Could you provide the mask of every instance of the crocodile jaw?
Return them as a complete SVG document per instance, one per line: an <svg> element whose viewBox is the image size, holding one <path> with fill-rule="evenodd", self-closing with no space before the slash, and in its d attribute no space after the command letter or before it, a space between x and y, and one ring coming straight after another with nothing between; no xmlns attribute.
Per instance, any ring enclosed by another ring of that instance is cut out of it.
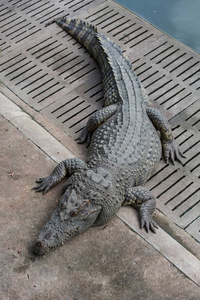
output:
<svg viewBox="0 0 200 300"><path fill-rule="evenodd" d="M67 241L72 239L72 238L88 229L93 224L94 224L101 210L101 206L90 202L88 199L83 199L74 191L66 191L61 198L57 207L52 215L50 219L43 227L35 243L33 248L33 252L38 255L43 255L47 253L50 249L63 244Z"/></svg>
<svg viewBox="0 0 200 300"><path fill-rule="evenodd" d="M66 231L61 234L60 233L60 229L58 230L50 228L49 228L49 221L42 229L37 239L33 248L33 252L38 255L43 255L47 253L52 249L58 246L62 245L67 241L79 234L79 229L80 228L76 227L73 229L68 228L68 232ZM48 225L48 230L47 228Z"/></svg>

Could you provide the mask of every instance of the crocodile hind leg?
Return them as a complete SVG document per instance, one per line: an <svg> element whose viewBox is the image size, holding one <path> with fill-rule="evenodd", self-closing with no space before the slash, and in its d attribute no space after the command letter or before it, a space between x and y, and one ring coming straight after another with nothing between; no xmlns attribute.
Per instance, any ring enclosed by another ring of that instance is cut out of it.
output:
<svg viewBox="0 0 200 300"><path fill-rule="evenodd" d="M41 192L42 190L44 195L49 189L50 189L63 179L65 176L70 175L71 175L77 171L78 171L85 168L86 166L85 162L77 158L73 158L71 159L67 159L59 163L55 169L53 171L51 175L45 178L41 178L35 182L39 184L37 186L33 188L36 192Z"/></svg>
<svg viewBox="0 0 200 300"><path fill-rule="evenodd" d="M184 156L181 152L179 147L173 137L172 131L167 119L156 109L152 107L148 107L146 108L147 114L148 116L154 125L156 129L160 131L161 135L161 139L163 150L163 155L166 162L168 163L169 158L173 164L175 159L180 162L181 162L180 157L184 157Z"/></svg>
<svg viewBox="0 0 200 300"><path fill-rule="evenodd" d="M86 146L88 147L90 143L92 135L92 134L99 126L113 115L115 114L115 113L118 109L119 105L117 104L112 104L101 109L90 116L88 120L87 124L84 128L82 132L80 137L77 140L78 143L82 143L86 142Z"/></svg>
<svg viewBox="0 0 200 300"><path fill-rule="evenodd" d="M152 214L154 213L156 206L156 199L152 193L146 188L141 186L140 186L135 187L126 189L124 203L123 201L123 205L131 205L137 209L139 210L139 212L140 224L141 228L145 227L147 232L150 230L155 233L156 233L156 228L158 228L156 224L153 220L152 218Z"/></svg>

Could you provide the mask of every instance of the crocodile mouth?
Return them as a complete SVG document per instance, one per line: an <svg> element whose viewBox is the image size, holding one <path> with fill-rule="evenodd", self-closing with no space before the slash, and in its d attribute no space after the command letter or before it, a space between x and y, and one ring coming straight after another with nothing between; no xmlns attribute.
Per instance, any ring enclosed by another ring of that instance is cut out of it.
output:
<svg viewBox="0 0 200 300"><path fill-rule="evenodd" d="M58 240L58 236L56 233L56 238L53 238L52 241L50 240L38 238L33 247L33 253L35 253L37 255L42 256L48 253L51 249L56 248L62 245L67 241L68 241L77 235L78 235L79 228L78 226L73 230L69 231L65 237L64 236L62 237L60 236Z"/></svg>
<svg viewBox="0 0 200 300"><path fill-rule="evenodd" d="M42 241L36 241L36 242L33 248L33 253L34 253L41 256L49 252L50 248L50 247L47 246L49 245L44 245L46 244Z"/></svg>

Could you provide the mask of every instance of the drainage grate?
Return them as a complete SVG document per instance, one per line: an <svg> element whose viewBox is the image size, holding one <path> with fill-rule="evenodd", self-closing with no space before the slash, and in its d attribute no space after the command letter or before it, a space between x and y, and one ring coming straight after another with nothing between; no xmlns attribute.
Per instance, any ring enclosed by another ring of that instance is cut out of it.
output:
<svg viewBox="0 0 200 300"><path fill-rule="evenodd" d="M161 162L158 171L148 183L149 187L158 198L158 208L176 223L200 241L200 216L199 212L200 200L199 192L200 170L199 136L200 124L200 98L199 94L200 86L200 63L199 55L138 18L138 17L111 1L91 0L49 1L25 0L2 1L0 6L1 56L0 67L2 82L28 104L46 116L53 122L75 138L86 122L87 117L101 107L103 98L101 78L97 64L85 49L76 41L55 24L45 28L45 23L56 17L64 15L84 19L97 26L99 31L104 33L117 43L130 59L136 72L154 103L161 108L165 109L165 113L174 127L174 134L183 151L187 157L182 165L168 166Z"/></svg>

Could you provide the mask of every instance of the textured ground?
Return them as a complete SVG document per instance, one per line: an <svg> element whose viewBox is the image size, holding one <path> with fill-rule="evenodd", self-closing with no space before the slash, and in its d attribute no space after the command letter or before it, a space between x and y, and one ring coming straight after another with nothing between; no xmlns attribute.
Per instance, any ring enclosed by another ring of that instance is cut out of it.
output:
<svg viewBox="0 0 200 300"><path fill-rule="evenodd" d="M116 217L106 225L90 229L85 233L63 246L40 258L34 257L31 252L31 246L41 227L45 222L55 206L61 189L62 184L44 196L31 190L38 176L45 176L56 166L48 157L6 120L1 117L0 122L1 131L0 158L1 165L0 174L1 204L0 219L1 235L0 252L0 279L1 285L0 298L4 300L48 299L57 300L63 299L76 300L118 299L122 300L135 299L184 299L199 299L200 288L187 278L150 245L139 236L133 232L120 220Z"/></svg>

